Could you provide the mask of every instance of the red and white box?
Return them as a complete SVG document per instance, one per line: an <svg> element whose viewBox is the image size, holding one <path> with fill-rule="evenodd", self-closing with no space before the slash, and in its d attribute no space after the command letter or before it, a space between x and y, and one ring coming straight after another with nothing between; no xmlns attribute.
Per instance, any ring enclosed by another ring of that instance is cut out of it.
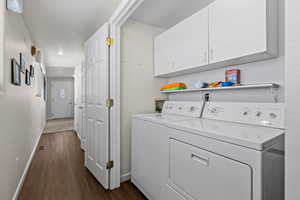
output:
<svg viewBox="0 0 300 200"><path fill-rule="evenodd" d="M241 77L240 73L241 74L239 69L232 69L230 70L226 70L225 73L225 81L227 82L231 82L236 85L239 85L240 83Z"/></svg>

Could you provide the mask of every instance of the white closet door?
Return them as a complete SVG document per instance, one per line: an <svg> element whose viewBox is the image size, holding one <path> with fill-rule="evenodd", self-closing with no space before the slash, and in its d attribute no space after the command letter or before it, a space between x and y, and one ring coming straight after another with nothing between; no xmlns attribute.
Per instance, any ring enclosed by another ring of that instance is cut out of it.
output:
<svg viewBox="0 0 300 200"><path fill-rule="evenodd" d="M106 105L106 100L109 96L109 61L108 63L109 49L105 42L109 32L109 25L106 23L92 36L87 43L87 56L88 60L86 68L87 77L87 83L86 87L87 91L86 114L86 122L87 138L85 160L86 166L106 190L109 186L109 170L105 168L109 158L109 109Z"/></svg>
<svg viewBox="0 0 300 200"><path fill-rule="evenodd" d="M86 113L84 110L82 113L82 126L81 141L81 147L85 152L86 150L86 134L87 136L86 122L87 118L86 120Z"/></svg>
<svg viewBox="0 0 300 200"><path fill-rule="evenodd" d="M81 73L82 77L81 75L82 92L81 96L82 100L82 104L83 108L82 111L82 121L81 142L81 147L85 152L86 150L86 123L86 88L86 61L85 59L82 63ZM86 50L86 47L85 48ZM86 53L85 54L86 56Z"/></svg>
<svg viewBox="0 0 300 200"><path fill-rule="evenodd" d="M267 0L216 0L210 7L209 13L210 38L210 63L214 63L250 55L267 51Z"/></svg>

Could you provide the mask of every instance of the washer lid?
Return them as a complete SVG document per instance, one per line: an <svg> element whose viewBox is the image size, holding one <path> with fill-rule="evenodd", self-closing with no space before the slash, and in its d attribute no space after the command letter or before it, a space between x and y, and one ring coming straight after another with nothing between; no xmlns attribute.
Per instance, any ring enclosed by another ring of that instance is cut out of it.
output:
<svg viewBox="0 0 300 200"><path fill-rule="evenodd" d="M278 140L282 139L284 135L284 130L280 129L271 128L260 126L250 125L228 122L215 120L201 119L190 119L188 120L168 122L168 127L174 128L192 133L226 142L233 144L242 146L258 150L263 150L269 147L278 142Z"/></svg>
<svg viewBox="0 0 300 200"><path fill-rule="evenodd" d="M191 117L181 116L180 115L168 114L153 113L151 114L146 114L134 115L133 118L135 118L140 119L157 123L162 124L167 124L173 122L181 121L185 120L192 119Z"/></svg>

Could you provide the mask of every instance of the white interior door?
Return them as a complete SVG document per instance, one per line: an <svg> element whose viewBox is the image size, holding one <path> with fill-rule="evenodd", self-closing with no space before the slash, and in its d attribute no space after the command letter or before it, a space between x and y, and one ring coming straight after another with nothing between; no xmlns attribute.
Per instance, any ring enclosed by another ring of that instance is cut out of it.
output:
<svg viewBox="0 0 300 200"><path fill-rule="evenodd" d="M109 109L106 105L106 101L109 97L109 64L108 60L109 56L109 48L105 42L108 35L109 28L108 24L105 24L86 42L86 57L87 61L86 72L86 121L87 139L85 161L86 166L96 178L101 183L106 190L109 186L109 172L106 168L106 164L109 159Z"/></svg>
<svg viewBox="0 0 300 200"><path fill-rule="evenodd" d="M73 79L66 78L66 79L55 78L49 80L48 91L48 117L49 119L64 118L73 118L74 116L74 106L73 108L74 100L74 86Z"/></svg>
<svg viewBox="0 0 300 200"><path fill-rule="evenodd" d="M83 122L84 124L83 116L83 112L84 106L80 105L76 105L78 106L75 106L75 113L74 118L75 116L74 121L75 129L79 138L80 138L81 142L82 143L84 139L83 136L84 138L83 130L84 132L83 127Z"/></svg>
<svg viewBox="0 0 300 200"><path fill-rule="evenodd" d="M75 129L79 138L80 138L82 149L85 150L84 146L85 142L85 138L84 121L84 115L85 109L84 100L84 86L85 88L84 79L84 72L83 67L84 69L84 64L81 65L76 67L75 70L74 82L75 90L75 95L74 93L75 99L75 104L74 108L75 112L74 120L75 124Z"/></svg>
<svg viewBox="0 0 300 200"><path fill-rule="evenodd" d="M86 101L85 97L86 97L85 93L86 87L86 75L85 71L86 69L86 65L85 61L82 62L81 75L81 86L82 84L81 90L82 108L82 116L81 123L82 121L81 128L81 146L84 151L86 151L86 131L87 133L85 126L86 128Z"/></svg>

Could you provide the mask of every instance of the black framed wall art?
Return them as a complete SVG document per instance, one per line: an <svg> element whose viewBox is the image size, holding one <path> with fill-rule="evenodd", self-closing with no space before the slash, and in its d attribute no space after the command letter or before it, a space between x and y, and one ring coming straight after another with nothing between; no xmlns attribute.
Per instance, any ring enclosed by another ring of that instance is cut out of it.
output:
<svg viewBox="0 0 300 200"><path fill-rule="evenodd" d="M34 75L34 69L33 65L30 65L30 75L33 79Z"/></svg>
<svg viewBox="0 0 300 200"><path fill-rule="evenodd" d="M22 54L21 52L19 55L20 56L19 60L20 58L19 64L20 62L20 68L22 73L25 73L26 71L26 61L23 55Z"/></svg>
<svg viewBox="0 0 300 200"><path fill-rule="evenodd" d="M11 59L11 81L13 85L15 85L20 86L21 84L21 75L20 66L16 60L15 59Z"/></svg>
<svg viewBox="0 0 300 200"><path fill-rule="evenodd" d="M25 71L25 84L29 86L30 84L31 86L31 79L30 72L27 68Z"/></svg>

